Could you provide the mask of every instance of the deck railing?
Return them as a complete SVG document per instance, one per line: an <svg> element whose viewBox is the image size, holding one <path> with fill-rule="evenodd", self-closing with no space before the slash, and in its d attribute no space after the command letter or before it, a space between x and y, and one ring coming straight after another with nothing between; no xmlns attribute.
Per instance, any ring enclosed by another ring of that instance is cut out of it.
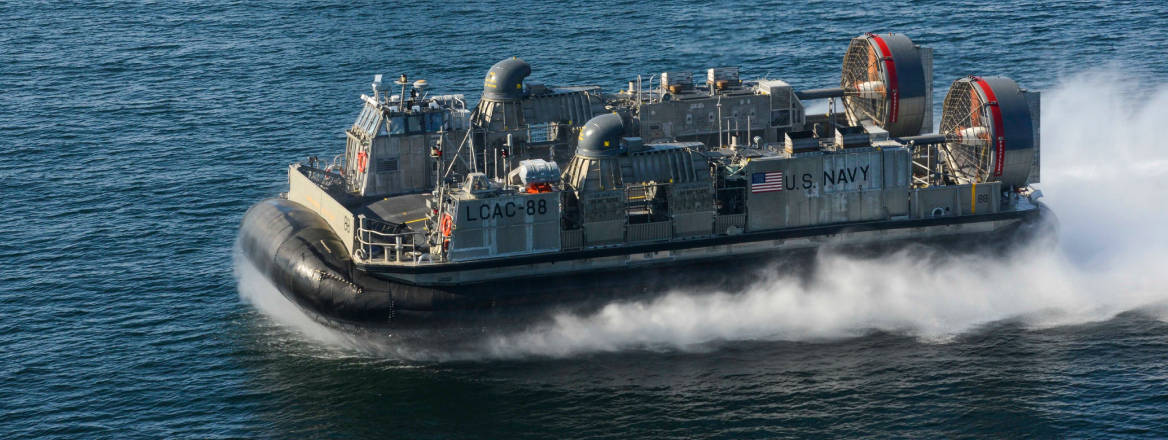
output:
<svg viewBox="0 0 1168 440"><path fill-rule="evenodd" d="M299 169L309 180L326 189L337 189L342 188L345 183L344 177L339 174L332 173L320 168L316 167L317 162L313 161L313 163L301 163Z"/></svg>
<svg viewBox="0 0 1168 440"><path fill-rule="evenodd" d="M415 231L399 232L385 232L393 229L394 225L389 223L373 219L360 215L358 219L358 227L356 231L356 246L358 250L355 254L356 259L365 264L383 264L407 262L414 262L417 257L429 250L423 245L417 245L413 242L418 238L424 239L421 233Z"/></svg>
<svg viewBox="0 0 1168 440"><path fill-rule="evenodd" d="M717 215L715 219L714 233L719 235L724 234L730 234L730 228L733 227L735 232L740 233L745 229L746 223L746 214L727 214L725 215Z"/></svg>

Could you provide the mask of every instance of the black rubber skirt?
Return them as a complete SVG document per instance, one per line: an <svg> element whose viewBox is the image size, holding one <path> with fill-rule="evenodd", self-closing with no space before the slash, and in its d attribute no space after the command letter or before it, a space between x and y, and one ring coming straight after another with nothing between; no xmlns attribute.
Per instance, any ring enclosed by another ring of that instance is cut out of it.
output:
<svg viewBox="0 0 1168 440"><path fill-rule="evenodd" d="M393 299L386 288L378 283L359 284L352 278L352 263L346 248L323 219L305 207L285 199L271 198L256 204L246 213L240 231L239 242L244 254L284 295L302 308L319 315L344 321L367 322L385 322L391 317L394 307Z"/></svg>
<svg viewBox="0 0 1168 440"><path fill-rule="evenodd" d="M821 247L785 252L780 255L731 259L721 258L654 267L623 268L550 276L531 274L522 278L454 286L423 286L397 282L384 275L379 276L355 269L347 250L322 217L299 204L280 198L271 198L254 205L243 218L239 240L244 255L289 299L317 321L337 327L375 328L497 326L521 325L547 315L546 311L583 311L596 308L616 299L646 298L675 290L733 292L775 271L787 274L810 273ZM1036 231L1050 228L1053 223L1036 220L1052 217L1044 207L1026 215L1014 228L998 232L996 241L979 235L928 240L913 239L859 247L831 247L835 250L866 259L909 246L937 244L948 253L982 252L988 243L1004 243L1012 246L991 246L999 252L1037 236L1053 235Z"/></svg>

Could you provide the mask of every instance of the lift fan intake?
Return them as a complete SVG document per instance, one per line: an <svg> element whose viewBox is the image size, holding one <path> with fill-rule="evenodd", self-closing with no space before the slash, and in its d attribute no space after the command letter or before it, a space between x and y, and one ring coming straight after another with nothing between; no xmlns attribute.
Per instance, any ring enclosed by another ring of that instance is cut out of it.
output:
<svg viewBox="0 0 1168 440"><path fill-rule="evenodd" d="M922 51L906 36L899 34L867 34L852 39L844 57L841 78L841 86L844 90L843 102L850 122L855 125L866 119L885 129L894 137L915 135L932 128L922 126L929 108L926 66L932 57L922 57Z"/></svg>
<svg viewBox="0 0 1168 440"><path fill-rule="evenodd" d="M1034 159L1034 125L1026 95L1013 80L1003 77L981 77L971 76L959 79L953 83L944 100L940 132L945 137L944 154L952 179L961 184L1001 181L1005 187L1026 185Z"/></svg>

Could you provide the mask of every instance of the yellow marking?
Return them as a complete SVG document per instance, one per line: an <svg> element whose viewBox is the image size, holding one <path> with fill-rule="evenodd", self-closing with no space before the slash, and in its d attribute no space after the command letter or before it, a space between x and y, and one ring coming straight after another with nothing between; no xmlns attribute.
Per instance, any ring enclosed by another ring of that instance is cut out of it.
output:
<svg viewBox="0 0 1168 440"><path fill-rule="evenodd" d="M644 196L630 196L629 199L632 200L636 200L643 199L646 197Z"/></svg>
<svg viewBox="0 0 1168 440"><path fill-rule="evenodd" d="M406 221L405 224L410 224L415 223L421 221L427 220L427 218L423 217L425 218L420 218L412 220Z"/></svg>
<svg viewBox="0 0 1168 440"><path fill-rule="evenodd" d="M971 214L976 214L976 187L977 183L973 181L971 189Z"/></svg>

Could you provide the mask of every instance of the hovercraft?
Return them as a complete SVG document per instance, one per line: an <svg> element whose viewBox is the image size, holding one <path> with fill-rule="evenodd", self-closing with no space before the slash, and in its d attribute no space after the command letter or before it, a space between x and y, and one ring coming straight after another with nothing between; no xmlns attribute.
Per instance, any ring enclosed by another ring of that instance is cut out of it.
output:
<svg viewBox="0 0 1168 440"><path fill-rule="evenodd" d="M630 81L626 90L608 94L593 86L551 86L526 80L533 70L520 58L508 58L489 68L479 104L469 109L463 95L433 95L426 80L385 82L378 74L347 137L345 151L327 164L315 158L288 166L289 191L251 207L243 221L239 237L243 254L290 299L315 318L330 324L388 328L459 319L470 314L569 303L598 296L649 294L677 286L732 283L768 260L813 252L824 245L870 248L967 239L980 243L1009 243L1047 213L1039 199L1039 93L1023 89L1009 78L971 76L954 80L945 97L939 131L932 134L932 51L899 34L865 34L852 39L845 53L839 87L797 90L782 80L743 80L737 67L709 67L702 82L692 72L672 71ZM826 113L806 114L805 101L830 99Z"/></svg>

